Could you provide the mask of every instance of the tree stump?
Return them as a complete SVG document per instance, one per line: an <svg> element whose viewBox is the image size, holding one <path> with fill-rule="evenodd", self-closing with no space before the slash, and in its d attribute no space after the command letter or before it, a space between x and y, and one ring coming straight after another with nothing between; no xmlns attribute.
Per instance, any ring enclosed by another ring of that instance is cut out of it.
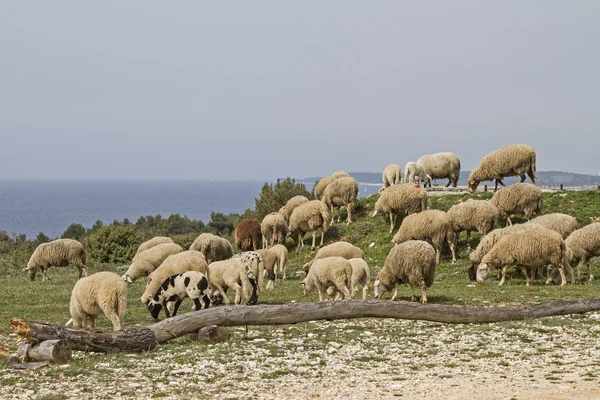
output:
<svg viewBox="0 0 600 400"><path fill-rule="evenodd" d="M64 364L69 362L72 356L72 350L65 340L60 339L58 340L47 340L35 345L30 343L23 342L18 346L16 354L21 359L27 361L27 360L40 361L48 361L60 364Z"/></svg>
<svg viewBox="0 0 600 400"><path fill-rule="evenodd" d="M210 325L202 328L197 332L189 335L190 339L195 341L216 342L224 342L230 340L230 331L226 328L214 325Z"/></svg>

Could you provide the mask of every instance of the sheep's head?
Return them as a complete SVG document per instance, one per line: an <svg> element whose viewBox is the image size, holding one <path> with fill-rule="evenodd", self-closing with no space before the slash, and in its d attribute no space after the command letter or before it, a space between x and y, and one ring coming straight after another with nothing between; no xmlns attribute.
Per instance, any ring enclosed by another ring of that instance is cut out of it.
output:
<svg viewBox="0 0 600 400"><path fill-rule="evenodd" d="M30 266L28 265L24 270L23 268L23 272L27 272L30 281L34 281L37 271L37 267Z"/></svg>
<svg viewBox="0 0 600 400"><path fill-rule="evenodd" d="M468 274L470 281L475 281L476 279L477 270L477 266L473 263L472 262L468 264L467 269Z"/></svg>
<svg viewBox="0 0 600 400"><path fill-rule="evenodd" d="M306 278L298 284L303 287L304 295L304 296L308 296L308 295L312 289L312 286L310 281Z"/></svg>
<svg viewBox="0 0 600 400"><path fill-rule="evenodd" d="M487 278L490 272L490 266L487 264L480 264L477 268L476 275L476 279L478 283L482 284Z"/></svg>
<svg viewBox="0 0 600 400"><path fill-rule="evenodd" d="M146 304L147 307L150 312L151 315L155 320L158 319L159 314L162 308L162 304L155 299L150 299Z"/></svg>
<svg viewBox="0 0 600 400"><path fill-rule="evenodd" d="M476 188L477 189L479 182L472 178L469 178L468 181L468 192L471 193L475 192Z"/></svg>
<svg viewBox="0 0 600 400"><path fill-rule="evenodd" d="M393 288L392 289L393 284L390 285L381 275L381 270L377 275L375 280L373 284L374 292L374 297L377 299L381 299L385 293L392 290Z"/></svg>

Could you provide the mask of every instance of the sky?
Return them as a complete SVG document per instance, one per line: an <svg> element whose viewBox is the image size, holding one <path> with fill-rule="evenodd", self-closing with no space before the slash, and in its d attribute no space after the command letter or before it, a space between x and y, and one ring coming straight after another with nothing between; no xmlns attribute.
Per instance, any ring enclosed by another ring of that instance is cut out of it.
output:
<svg viewBox="0 0 600 400"><path fill-rule="evenodd" d="M595 0L561 1L544 0L494 1L348 1L165 1L141 0L88 2L5 0L0 9L0 178L243 179L267 179L329 175L336 170L378 172L391 163L404 164L426 154L449 150L460 157L463 171L473 169L487 153L512 143L528 143L537 150L537 169L600 174L600 2Z"/></svg>

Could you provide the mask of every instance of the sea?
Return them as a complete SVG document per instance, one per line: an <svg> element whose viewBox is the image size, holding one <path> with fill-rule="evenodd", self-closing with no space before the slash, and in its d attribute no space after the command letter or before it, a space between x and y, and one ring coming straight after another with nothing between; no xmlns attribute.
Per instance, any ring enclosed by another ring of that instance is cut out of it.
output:
<svg viewBox="0 0 600 400"><path fill-rule="evenodd" d="M51 238L58 238L71 223L79 223L89 229L98 219L106 224L116 220L121 221L127 217L133 224L140 216L159 215L166 217L172 214L178 214L209 223L211 212L234 213L242 213L248 208L253 209L265 180L0 180L0 230L12 234L25 234L28 239L34 238L41 232ZM359 184L359 197L376 193L380 185L366 184ZM311 192L314 182L305 182L307 190Z"/></svg>

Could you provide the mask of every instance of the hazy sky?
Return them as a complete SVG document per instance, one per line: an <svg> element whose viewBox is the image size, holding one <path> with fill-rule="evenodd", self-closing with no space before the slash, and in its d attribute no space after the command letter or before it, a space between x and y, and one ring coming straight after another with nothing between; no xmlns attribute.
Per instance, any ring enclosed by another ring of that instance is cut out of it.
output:
<svg viewBox="0 0 600 400"><path fill-rule="evenodd" d="M219 178L268 179L287 176L320 176L338 170L379 172L389 163L405 164L424 154L450 150L460 157L464 171L474 168L485 154L510 143L527 142L537 150L538 170L564 170L598 175L600 166L600 1L345 1L97 1L6 1L0 7L0 178Z"/></svg>

